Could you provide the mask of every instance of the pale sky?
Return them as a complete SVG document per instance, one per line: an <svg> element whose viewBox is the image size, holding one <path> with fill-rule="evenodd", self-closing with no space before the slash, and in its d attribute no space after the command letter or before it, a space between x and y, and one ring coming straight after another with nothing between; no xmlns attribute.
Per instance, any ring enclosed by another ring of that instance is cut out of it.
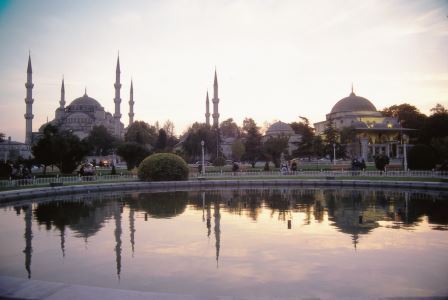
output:
<svg viewBox="0 0 448 300"><path fill-rule="evenodd" d="M18 141L23 141L25 133L25 86L28 51L31 51L34 87L33 130L37 131L47 118L52 119L59 104L61 79L64 74L67 104L84 93L86 86L88 95L98 100L109 112L113 113L115 66L119 50L122 74L121 107L123 124L128 125L130 79L134 80L135 119L152 123L173 120L178 135L190 124L196 121L204 122L206 90L212 94L214 67L218 73L221 121L231 117L240 124L245 117L253 117L259 125L276 120L291 122L304 115L313 122L322 121L337 101L348 95L353 81L356 94L369 99L378 109L405 102L413 104L426 114L438 102L448 107L448 1L380 1L341 1L251 1L247 0L207 1L182 0L138 1L8 1L0 0L0 131Z"/></svg>

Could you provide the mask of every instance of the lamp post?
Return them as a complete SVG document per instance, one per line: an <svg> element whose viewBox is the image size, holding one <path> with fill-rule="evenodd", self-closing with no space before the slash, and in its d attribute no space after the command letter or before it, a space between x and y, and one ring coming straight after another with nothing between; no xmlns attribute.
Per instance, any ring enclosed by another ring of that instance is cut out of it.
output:
<svg viewBox="0 0 448 300"><path fill-rule="evenodd" d="M404 162L404 171L407 171L408 170L407 155L407 137L408 139L407 135L403 135L403 146Z"/></svg>
<svg viewBox="0 0 448 300"><path fill-rule="evenodd" d="M202 165L201 172L203 176L205 173L205 165L204 150L204 146L205 144L203 140L201 141L202 153Z"/></svg>
<svg viewBox="0 0 448 300"><path fill-rule="evenodd" d="M333 155L334 153L333 158L333 164L336 165L336 159L335 161L336 157L336 145L337 144L333 143Z"/></svg>

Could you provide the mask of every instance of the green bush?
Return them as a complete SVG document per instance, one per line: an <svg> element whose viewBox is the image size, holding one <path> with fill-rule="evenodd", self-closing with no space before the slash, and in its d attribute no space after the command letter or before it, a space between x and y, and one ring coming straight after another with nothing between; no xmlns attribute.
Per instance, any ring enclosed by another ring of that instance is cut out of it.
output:
<svg viewBox="0 0 448 300"><path fill-rule="evenodd" d="M432 170L435 166L437 161L436 154L433 148L427 145L423 144L418 144L414 146L409 150L408 161L408 165L409 169L414 170Z"/></svg>
<svg viewBox="0 0 448 300"><path fill-rule="evenodd" d="M182 158L177 155L170 153L158 153L149 156L143 160L140 164L138 168L138 176L140 180L149 181L174 181L187 180L189 171L186 162Z"/></svg>

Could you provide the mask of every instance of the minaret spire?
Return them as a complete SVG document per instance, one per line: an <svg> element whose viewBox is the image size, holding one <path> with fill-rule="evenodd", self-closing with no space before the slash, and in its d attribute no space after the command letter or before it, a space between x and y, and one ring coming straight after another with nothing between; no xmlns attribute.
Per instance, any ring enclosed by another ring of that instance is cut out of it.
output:
<svg viewBox="0 0 448 300"><path fill-rule="evenodd" d="M129 110L129 127L134 121L134 108L133 91L133 80L131 79L130 93Z"/></svg>
<svg viewBox="0 0 448 300"><path fill-rule="evenodd" d="M214 92L214 96L212 100L213 104L213 116L212 114L213 120L213 126L217 128L218 126L219 128L219 111L218 106L219 102L218 91L218 84L216 68L215 66L214 84L213 86Z"/></svg>
<svg viewBox="0 0 448 300"><path fill-rule="evenodd" d="M25 83L26 91L26 96L25 100L26 106L26 112L24 116L26 121L26 126L25 143L29 145L32 143L32 120L34 116L32 113L32 105L34 101L32 97L32 90L34 86L33 82L32 81L32 67L30 54L29 52L29 56L27 70L27 82Z"/></svg>
<svg viewBox="0 0 448 300"><path fill-rule="evenodd" d="M206 119L206 125L210 126L210 110L209 105L210 107L209 100L209 96L208 91L207 89L206 98L206 111L205 115Z"/></svg>
<svg viewBox="0 0 448 300"><path fill-rule="evenodd" d="M120 78L120 72L121 74L120 66L119 53L117 58L116 73L116 80L114 85L115 89L115 99L114 97L115 109L114 115L115 123L115 135L117 136L121 136L121 131L120 122L121 116L120 107L121 103L120 92L121 87Z"/></svg>
<svg viewBox="0 0 448 300"><path fill-rule="evenodd" d="M60 109L64 109L65 105L65 89L64 78L63 76L61 87L61 92L60 105Z"/></svg>

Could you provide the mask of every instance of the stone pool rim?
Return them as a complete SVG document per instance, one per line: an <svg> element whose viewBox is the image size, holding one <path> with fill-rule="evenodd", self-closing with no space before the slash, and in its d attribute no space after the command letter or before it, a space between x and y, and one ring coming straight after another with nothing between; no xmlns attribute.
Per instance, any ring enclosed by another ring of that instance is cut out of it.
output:
<svg viewBox="0 0 448 300"><path fill-rule="evenodd" d="M147 190L164 188L174 190L180 188L195 188L199 189L208 188L226 188L233 187L237 188L268 187L273 187L277 186L286 187L345 187L409 189L448 191L448 183L442 182L395 181L390 181L374 180L370 181L364 180L310 179L271 179L237 180L200 180L178 181L142 182L141 181L108 183L79 185L31 188L18 190L4 191L0 192L0 203L5 203L15 200L44 197L50 196L85 193L137 190Z"/></svg>

